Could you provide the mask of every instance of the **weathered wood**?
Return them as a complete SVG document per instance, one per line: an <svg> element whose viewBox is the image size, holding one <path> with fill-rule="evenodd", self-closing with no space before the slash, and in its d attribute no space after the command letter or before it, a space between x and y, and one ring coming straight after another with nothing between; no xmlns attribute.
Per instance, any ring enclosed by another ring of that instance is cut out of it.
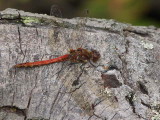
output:
<svg viewBox="0 0 160 120"><path fill-rule="evenodd" d="M30 13L12 9L7 9L0 12L0 75L0 119L7 120L40 119L49 120L89 120L141 120L160 119L160 50L160 29L153 27L140 27L121 23L111 20L88 18L83 18L63 19L50 16ZM74 49L78 47L81 47L89 49L96 49L101 54L101 58L94 67L91 63L81 64L70 64L70 62L57 63L44 66L28 68L13 68L12 66L21 62L44 60L62 55L67 53L70 48ZM110 82L106 73L106 67L111 64L117 65L118 69ZM113 81L115 77L117 81Z"/></svg>

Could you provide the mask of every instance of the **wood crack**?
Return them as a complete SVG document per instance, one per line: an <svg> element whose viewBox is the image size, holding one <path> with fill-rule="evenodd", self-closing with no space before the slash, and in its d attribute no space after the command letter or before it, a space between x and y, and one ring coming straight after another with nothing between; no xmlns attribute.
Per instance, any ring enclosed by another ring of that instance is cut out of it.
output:
<svg viewBox="0 0 160 120"><path fill-rule="evenodd" d="M13 106L8 105L0 107L0 112L4 112L17 114L17 115L26 117L26 114L27 110L26 109L22 109L16 106Z"/></svg>

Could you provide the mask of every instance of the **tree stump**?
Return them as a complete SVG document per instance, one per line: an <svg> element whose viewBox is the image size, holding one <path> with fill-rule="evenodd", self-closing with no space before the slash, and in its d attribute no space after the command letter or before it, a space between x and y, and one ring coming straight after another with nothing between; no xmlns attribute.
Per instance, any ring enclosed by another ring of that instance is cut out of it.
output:
<svg viewBox="0 0 160 120"><path fill-rule="evenodd" d="M133 26L129 24L120 23L113 20L86 18L82 18L64 19L51 16L26 12L14 9L7 9L0 12L0 74L0 119L7 120L91 120L160 120L160 33L160 29L152 26L147 27L143 26ZM29 62L51 59L67 53L71 49L77 49L75 48L95 49L100 53L101 57L97 63L88 62L84 64L82 63L72 63L69 61L51 64L37 67L23 68L14 68L13 66L18 63ZM115 73L109 74L108 66L113 65L119 68L113 72Z"/></svg>

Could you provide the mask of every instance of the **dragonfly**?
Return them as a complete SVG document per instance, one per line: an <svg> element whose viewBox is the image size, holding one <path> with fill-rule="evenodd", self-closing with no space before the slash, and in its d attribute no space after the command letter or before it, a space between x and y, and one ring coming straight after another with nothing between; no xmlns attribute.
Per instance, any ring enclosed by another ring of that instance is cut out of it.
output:
<svg viewBox="0 0 160 120"><path fill-rule="evenodd" d="M66 61L71 61L73 63L85 63L89 61L91 61L95 63L96 62L97 62L100 57L100 53L97 51L93 49L89 50L82 48L78 48L76 49L70 49L69 54L67 54L60 56L59 57L47 60L32 62L21 63L19 64L14 65L14 67L18 68L23 67L31 67L45 65L53 63L61 62ZM50 15L53 15L57 17L62 17L61 9L60 11L58 5L53 5L52 4L51 9Z"/></svg>
<svg viewBox="0 0 160 120"><path fill-rule="evenodd" d="M77 50L72 49L70 50L70 54L66 54L59 57L47 60L33 62L29 62L17 64L14 67L18 68L23 67L31 67L45 65L49 64L54 63L65 61L70 61L74 63L85 63L90 60L94 62L97 62L99 60L100 56L99 52L93 49L90 51L86 49L80 48L76 49Z"/></svg>

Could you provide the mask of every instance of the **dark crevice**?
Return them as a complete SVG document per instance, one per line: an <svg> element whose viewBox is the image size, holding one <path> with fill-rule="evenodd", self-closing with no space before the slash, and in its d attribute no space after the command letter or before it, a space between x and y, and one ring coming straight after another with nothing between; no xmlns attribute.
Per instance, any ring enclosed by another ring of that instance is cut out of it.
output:
<svg viewBox="0 0 160 120"><path fill-rule="evenodd" d="M110 120L112 120L117 114L116 112Z"/></svg>
<svg viewBox="0 0 160 120"><path fill-rule="evenodd" d="M133 113L137 113L135 111L134 100L133 102L134 94L133 92L131 93L125 97L126 99L129 103L132 108Z"/></svg>
<svg viewBox="0 0 160 120"><path fill-rule="evenodd" d="M32 91L31 90L31 94L30 94L27 106L27 110L29 108L31 101L32 96L30 95L32 95Z"/></svg>
<svg viewBox="0 0 160 120"><path fill-rule="evenodd" d="M131 88L131 86L128 82L129 77L127 67L127 63L125 59L125 57L124 59L122 55L118 55L118 58L121 60L123 68L119 70L121 75L124 80L124 84L130 86Z"/></svg>
<svg viewBox="0 0 160 120"><path fill-rule="evenodd" d="M56 94L51 106L50 111L49 120L50 120L52 114L54 109L56 109L53 107L56 107L54 106L58 104L56 103L60 101L58 101L60 94L61 96L61 92L60 92L63 86L61 86L58 91L57 94Z"/></svg>
<svg viewBox="0 0 160 120"><path fill-rule="evenodd" d="M2 24L9 23L15 23L15 24L19 23L23 25L25 24L23 23L21 18L17 18L13 19L9 18L1 18L0 21L0 23L4 23Z"/></svg>
<svg viewBox="0 0 160 120"><path fill-rule="evenodd" d="M77 79L73 81L72 86L76 86L80 84L79 83L80 78L82 75L84 71L84 67L85 68L84 66L82 69L81 67L81 72L77 77Z"/></svg>
<svg viewBox="0 0 160 120"><path fill-rule="evenodd" d="M21 109L15 106L4 106L0 107L0 112L4 112L17 114L17 115L26 117L26 111L28 110L24 109Z"/></svg>
<svg viewBox="0 0 160 120"><path fill-rule="evenodd" d="M91 104L92 110L95 110L96 105L97 106L105 100L103 99L99 100L98 102L94 101L96 102Z"/></svg>
<svg viewBox="0 0 160 120"><path fill-rule="evenodd" d="M151 107L148 103L147 105L143 100L141 100L141 104L145 106L150 109L151 109Z"/></svg>
<svg viewBox="0 0 160 120"><path fill-rule="evenodd" d="M143 94L147 94L148 96L148 91L145 85L143 85L145 84L140 81L137 82L140 90Z"/></svg>
<svg viewBox="0 0 160 120"><path fill-rule="evenodd" d="M23 59L24 61L25 55L22 49L22 45L21 42L22 44L21 34L19 26L17 27L18 31L18 35L19 39L18 37L19 41L19 45L21 52L22 53L24 58Z"/></svg>
<svg viewBox="0 0 160 120"><path fill-rule="evenodd" d="M129 47L130 41L126 39L125 48L126 49L125 54L127 55L129 51Z"/></svg>
<svg viewBox="0 0 160 120"><path fill-rule="evenodd" d="M67 93L72 93L81 88L86 82L85 82L81 84L73 90L72 90L68 92L64 92Z"/></svg>
<svg viewBox="0 0 160 120"><path fill-rule="evenodd" d="M79 85L79 80L82 75L83 71L79 74L79 75L76 80L73 81L72 86L76 86Z"/></svg>
<svg viewBox="0 0 160 120"><path fill-rule="evenodd" d="M142 31L139 30L139 31L133 28L127 28L123 29L124 32L128 32L133 33L142 37L149 37L150 36L149 33Z"/></svg>
<svg viewBox="0 0 160 120"><path fill-rule="evenodd" d="M35 83L35 85L31 91L30 93L28 102L26 110L26 115L24 119L25 120L27 120L27 112L31 103L32 95L33 91L36 87L37 83L37 81ZM35 80L37 80L37 75L36 74L36 79Z"/></svg>
<svg viewBox="0 0 160 120"><path fill-rule="evenodd" d="M0 23L4 23L5 24L5 23L21 24L22 26L25 26L24 22L23 22L23 20L19 12L18 12L18 16L11 17L9 18L9 17L8 18L3 18L2 17L0 18ZM3 16L3 15L0 15ZM4 16L5 16L5 15Z"/></svg>

